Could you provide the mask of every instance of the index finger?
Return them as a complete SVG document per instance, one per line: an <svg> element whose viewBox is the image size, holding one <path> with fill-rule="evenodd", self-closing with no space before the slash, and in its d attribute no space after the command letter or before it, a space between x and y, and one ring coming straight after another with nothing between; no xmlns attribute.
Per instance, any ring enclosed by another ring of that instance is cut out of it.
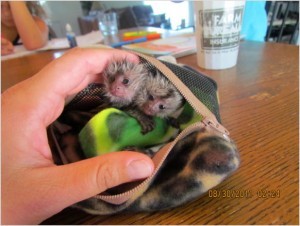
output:
<svg viewBox="0 0 300 226"><path fill-rule="evenodd" d="M90 83L97 81L101 76L100 74L104 69L110 60L114 59L116 60L125 58L130 61L134 62L138 62L138 57L131 53L120 50L112 49L90 49L74 48L66 53L60 58L50 63L34 76L21 83L20 83L4 92L2 96L9 93L16 98L18 98L18 102L26 102L28 106L35 106L31 108L29 107L26 109L32 113L30 114L37 116L47 125L51 124L59 115L62 112L66 98L71 95L77 93L83 89Z"/></svg>
<svg viewBox="0 0 300 226"><path fill-rule="evenodd" d="M5 38L1 36L1 44L4 45L8 43L9 41Z"/></svg>
<svg viewBox="0 0 300 226"><path fill-rule="evenodd" d="M59 92L64 97L71 95L78 92L84 88L90 83L101 79L100 73L104 70L110 60L114 59L116 60L125 58L130 61L138 62L138 57L131 53L120 50L112 49L91 49L75 48L68 52L59 59L51 63L44 68L35 79L40 83L47 84L51 91Z"/></svg>

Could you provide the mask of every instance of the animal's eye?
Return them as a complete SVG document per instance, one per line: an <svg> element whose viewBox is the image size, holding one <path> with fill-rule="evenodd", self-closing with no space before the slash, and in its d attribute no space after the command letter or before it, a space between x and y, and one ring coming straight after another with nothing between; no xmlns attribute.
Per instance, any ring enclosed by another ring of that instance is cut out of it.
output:
<svg viewBox="0 0 300 226"><path fill-rule="evenodd" d="M129 79L125 78L125 80L124 78L122 82L125 86L126 85L129 83Z"/></svg>
<svg viewBox="0 0 300 226"><path fill-rule="evenodd" d="M153 95L149 94L148 99L151 101L155 100L154 99Z"/></svg>
<svg viewBox="0 0 300 226"><path fill-rule="evenodd" d="M165 109L165 106L161 104L160 106L159 104L159 109L161 110Z"/></svg>

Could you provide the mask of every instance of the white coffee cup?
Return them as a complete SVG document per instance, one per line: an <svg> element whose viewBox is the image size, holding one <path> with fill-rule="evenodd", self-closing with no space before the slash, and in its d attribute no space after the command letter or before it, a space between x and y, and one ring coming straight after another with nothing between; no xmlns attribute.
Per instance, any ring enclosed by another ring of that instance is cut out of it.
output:
<svg viewBox="0 0 300 226"><path fill-rule="evenodd" d="M216 69L214 70L230 68L235 66L237 62L240 38L240 32L242 24L243 11L245 2L243 1L195 1L194 3L196 36L197 48L197 62L200 67L207 69Z"/></svg>

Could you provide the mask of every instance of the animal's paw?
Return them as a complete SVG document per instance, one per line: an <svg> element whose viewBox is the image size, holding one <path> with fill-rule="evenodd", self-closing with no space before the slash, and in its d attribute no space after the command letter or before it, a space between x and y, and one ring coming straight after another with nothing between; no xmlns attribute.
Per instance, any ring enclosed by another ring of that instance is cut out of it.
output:
<svg viewBox="0 0 300 226"><path fill-rule="evenodd" d="M179 129L180 127L180 125L177 119L175 118L170 117L170 118L167 119L169 124L170 125L175 128Z"/></svg>
<svg viewBox="0 0 300 226"><path fill-rule="evenodd" d="M152 131L155 127L155 122L152 118L151 121L149 118L148 120L142 121L141 124L141 133L144 135Z"/></svg>

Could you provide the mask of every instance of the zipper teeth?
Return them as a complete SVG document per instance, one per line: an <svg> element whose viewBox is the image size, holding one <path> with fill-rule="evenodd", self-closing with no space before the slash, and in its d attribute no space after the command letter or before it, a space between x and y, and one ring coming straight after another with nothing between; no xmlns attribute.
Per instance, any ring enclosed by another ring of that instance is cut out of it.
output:
<svg viewBox="0 0 300 226"><path fill-rule="evenodd" d="M154 177L159 171L163 163L166 159L170 152L179 140L182 139L189 134L204 127L205 125L201 122L196 122L185 129L171 142L165 145L168 145L166 152L163 156L159 161L152 175L146 179L140 184L128 191L119 194L113 195L99 195L93 196L98 199L102 199L109 200L132 194L142 188L146 185L151 182L151 181ZM161 151L162 147L161 149L157 152Z"/></svg>
<svg viewBox="0 0 300 226"><path fill-rule="evenodd" d="M183 85L186 87L180 79L165 65L156 59L154 60L158 62L154 62L149 60L151 58L148 56L146 56L140 53L136 53L135 51L135 53L149 62L161 71L172 83L178 90L181 94L193 108L200 115L205 117L205 116L199 108L185 93L185 91L189 92L190 95L191 93L193 97L195 95L187 88L188 90L183 91L183 89L181 85ZM170 76L170 72L173 75L175 76ZM178 84L176 86L176 83L180 83ZM178 81L173 81L176 80Z"/></svg>
<svg viewBox="0 0 300 226"><path fill-rule="evenodd" d="M202 122L205 118L205 122L217 131L225 135L229 135L229 133L227 129L220 124L218 122L214 114L199 100L183 82L165 65L156 59L142 54L140 53L135 53L146 60L160 70L172 83L178 90L188 103L192 106L195 111L203 117Z"/></svg>
<svg viewBox="0 0 300 226"><path fill-rule="evenodd" d="M189 101L191 100L186 96L184 92L182 91L181 86L176 86L176 83L175 85L173 81L170 77L167 71L165 71L163 67L162 69L159 64L158 67L156 64L155 66L172 82L173 86L174 84L178 90L188 103L192 106L195 111L196 109L196 112L202 116L204 116L199 110L197 106L195 105L193 101Z"/></svg>
<svg viewBox="0 0 300 226"><path fill-rule="evenodd" d="M229 133L224 127L224 131L221 131L219 130L215 127L216 123L216 119L212 118L211 116L215 117L213 113L212 113L208 110L209 115L206 115L202 113L203 109L203 107L207 108L205 105L201 106L196 105L196 103L195 102L191 100L189 96L193 96L196 98L194 94L188 89L189 90L184 89L184 92L182 87L180 84L181 82L186 88L187 86L176 76L177 77L171 76L169 74L169 68L163 67L165 66L164 64L162 68L160 65L155 65L169 80L178 90L185 99L193 108L198 114L202 116L202 120L201 121L206 124L208 124L218 131L225 135L229 135ZM177 86L175 81L174 83L175 78L179 84ZM172 71L170 72L173 74L174 74Z"/></svg>

